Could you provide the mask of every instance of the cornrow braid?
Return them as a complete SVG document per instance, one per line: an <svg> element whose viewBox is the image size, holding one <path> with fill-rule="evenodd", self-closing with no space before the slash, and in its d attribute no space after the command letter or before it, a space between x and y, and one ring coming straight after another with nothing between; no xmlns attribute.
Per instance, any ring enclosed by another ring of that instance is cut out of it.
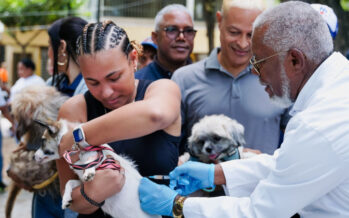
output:
<svg viewBox="0 0 349 218"><path fill-rule="evenodd" d="M81 51L82 55L84 53L88 53L86 46L87 44L87 36L88 30L91 25L92 25L94 24L90 23L86 25L85 26L83 30L83 33L81 39Z"/></svg>
<svg viewBox="0 0 349 218"><path fill-rule="evenodd" d="M93 41L95 30L96 25L92 25L94 24L90 25L89 25L86 31L86 42L87 42L84 47L84 52L88 54L93 52L94 50Z"/></svg>
<svg viewBox="0 0 349 218"><path fill-rule="evenodd" d="M93 54L101 50L109 49L114 48L121 45L121 50L127 55L135 48L139 54L141 51L140 46L134 42L130 42L126 33L125 30L118 26L110 20L106 20L101 23L93 23L87 24L84 28L82 35L78 38L77 43L77 55L89 54Z"/></svg>
<svg viewBox="0 0 349 218"><path fill-rule="evenodd" d="M103 40L104 35L104 31L102 23L98 23L96 26L94 35L94 46L93 50L95 51L102 50L104 45L103 41L102 40L98 40L102 38Z"/></svg>
<svg viewBox="0 0 349 218"><path fill-rule="evenodd" d="M143 53L143 46L139 44L134 40L133 39L130 43L132 47L132 48L136 50L138 55L142 55Z"/></svg>
<svg viewBox="0 0 349 218"><path fill-rule="evenodd" d="M103 22L102 26L103 24L103 29L107 27L106 26L112 23L114 23L110 20L107 20L103 21Z"/></svg>

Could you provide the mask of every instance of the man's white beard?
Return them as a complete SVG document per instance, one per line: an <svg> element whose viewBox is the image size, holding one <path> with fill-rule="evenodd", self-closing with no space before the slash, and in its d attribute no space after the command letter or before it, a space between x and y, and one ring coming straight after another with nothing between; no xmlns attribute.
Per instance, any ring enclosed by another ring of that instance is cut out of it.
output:
<svg viewBox="0 0 349 218"><path fill-rule="evenodd" d="M286 72L284 68L284 66L281 66L281 74L282 91L282 95L281 97L274 94L275 95L271 97L271 102L276 105L282 108L286 108L290 107L293 103L290 97L290 94L289 81L287 77Z"/></svg>

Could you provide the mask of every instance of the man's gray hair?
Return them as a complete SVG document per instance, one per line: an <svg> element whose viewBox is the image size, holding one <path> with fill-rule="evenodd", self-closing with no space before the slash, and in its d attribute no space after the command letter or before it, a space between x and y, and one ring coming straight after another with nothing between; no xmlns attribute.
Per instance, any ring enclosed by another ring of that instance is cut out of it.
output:
<svg viewBox="0 0 349 218"><path fill-rule="evenodd" d="M160 25L163 20L163 16L173 11L181 11L187 13L190 17L193 23L194 23L193 18L189 10L184 6L180 4L170 4L161 9L157 14L155 18L155 31L159 31L160 29Z"/></svg>
<svg viewBox="0 0 349 218"><path fill-rule="evenodd" d="M257 17L253 26L254 31L258 28L266 26L267 28L264 34L263 44L271 48L276 52L287 51L292 48L296 48L302 51L308 59L316 64L320 64L324 59L328 57L333 50L333 41L326 23L318 12L315 11L309 4L298 1L292 1L283 3L273 8L267 10Z"/></svg>

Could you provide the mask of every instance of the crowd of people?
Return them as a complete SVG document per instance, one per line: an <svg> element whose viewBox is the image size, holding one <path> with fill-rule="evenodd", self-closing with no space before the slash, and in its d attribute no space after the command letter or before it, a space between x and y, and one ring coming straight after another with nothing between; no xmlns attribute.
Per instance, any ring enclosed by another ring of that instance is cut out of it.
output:
<svg viewBox="0 0 349 218"><path fill-rule="evenodd" d="M204 59L193 63L190 56L193 50L196 32L192 15L187 8L179 4L170 4L161 9L154 19L154 29L150 37L139 44L128 37L126 30L110 20L90 24L78 17L63 18L56 21L48 28L49 42L48 55L52 77L46 82L35 74L35 64L28 58L22 59L17 66L19 78L12 87L8 89L7 78L0 70L1 88L8 92L8 100L0 94L0 111L16 127L9 111L13 96L27 86L48 85L56 87L61 93L70 97L59 110L58 118L82 124L70 128L60 141L59 150L61 156L77 142L73 135L73 131L80 131L83 142L92 145L109 144L116 153L125 155L135 162L142 177L139 189L139 197L142 209L150 214L179 217L349 217L349 176L346 172L349 166L349 127L346 123L349 110L349 101L346 95L349 88L349 62L341 53L333 51L333 40L338 31L337 18L330 7L323 5L312 5L302 2L290 1L266 10L264 0L223 0L222 8L216 14L221 43ZM241 123L245 130L245 150L257 154L250 158L234 160L216 164L208 164L190 161L183 164L179 163L179 157L187 151L187 142L194 124L206 115L223 114ZM101 202L121 190L125 182L125 175L118 170L107 169L97 171L93 180L75 188L72 193L72 203L69 209L61 210L61 196L33 194L32 218L61 217L70 218L81 217L111 217L100 209ZM62 157L56 162L62 194L69 179L78 178ZM200 189L211 188L216 185L224 185L227 196L213 197L192 197L188 195ZM168 175L169 179L157 179L154 175ZM0 192L6 188L0 175ZM2 168L0 134L0 169Z"/></svg>

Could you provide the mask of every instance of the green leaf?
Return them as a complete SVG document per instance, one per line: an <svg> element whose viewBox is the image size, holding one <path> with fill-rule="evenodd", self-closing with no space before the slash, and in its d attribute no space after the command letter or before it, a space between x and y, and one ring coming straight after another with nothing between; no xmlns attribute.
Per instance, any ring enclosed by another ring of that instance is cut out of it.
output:
<svg viewBox="0 0 349 218"><path fill-rule="evenodd" d="M45 25L50 24L61 17L65 17L69 14L78 15L75 13L70 13L79 9L81 5L86 1L82 0L54 0L56 1L48 0L0 0L0 20L8 27L19 27L26 26Z"/></svg>
<svg viewBox="0 0 349 218"><path fill-rule="evenodd" d="M341 0L340 3L343 10L348 11L349 11L349 0Z"/></svg>

